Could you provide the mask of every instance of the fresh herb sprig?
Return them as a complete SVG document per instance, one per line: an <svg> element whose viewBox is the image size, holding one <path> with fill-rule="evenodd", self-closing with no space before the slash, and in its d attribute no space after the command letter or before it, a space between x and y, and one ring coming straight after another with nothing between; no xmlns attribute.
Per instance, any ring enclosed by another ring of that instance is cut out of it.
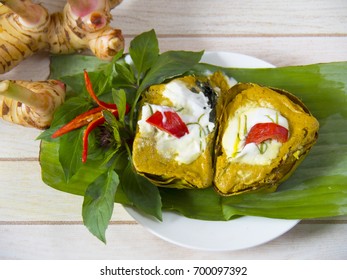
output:
<svg viewBox="0 0 347 280"><path fill-rule="evenodd" d="M88 58L89 74L94 91L99 98L117 104L118 114L118 119L109 110L104 110L102 114L106 121L105 128L112 137L108 149L104 149L100 143L100 134L104 131L95 132L90 135L90 153L88 157L88 163L104 170L101 174L89 182L85 191L82 210L84 225L97 237L106 243L105 232L112 215L114 199L117 191L126 197L127 202L141 210L145 213L154 216L159 220L163 219L161 212L162 207L161 198L158 188L145 178L136 173L132 164L132 141L136 132L138 105L141 95L150 85L160 83L191 70L201 59L204 52L170 51L159 54L158 42L154 29L141 34L133 39L130 44L129 55L125 56L121 51L110 64L98 61L94 65ZM66 101L56 113L51 128L43 133L39 138L45 141L58 141L59 162L64 173L66 185L75 177L80 175L83 164L80 157L82 149L81 144L83 128L68 133L57 140L52 140L51 136L53 132L78 115L90 109L95 105L83 88L82 69L76 69L66 77L64 67L60 71L55 68L54 76L64 81L71 88ZM131 109L129 115L125 115L127 102ZM120 164L120 159L125 162Z"/></svg>

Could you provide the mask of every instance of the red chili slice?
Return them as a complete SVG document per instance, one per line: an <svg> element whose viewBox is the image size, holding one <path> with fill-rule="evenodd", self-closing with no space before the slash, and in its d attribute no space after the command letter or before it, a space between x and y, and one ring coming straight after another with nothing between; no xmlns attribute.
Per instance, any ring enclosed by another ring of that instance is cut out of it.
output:
<svg viewBox="0 0 347 280"><path fill-rule="evenodd" d="M246 140L245 144L254 143L258 144L270 139L273 139L278 141L282 143L286 142L288 139L288 129L280 125L270 122L272 123L259 123L253 126L250 130L246 138Z"/></svg>
<svg viewBox="0 0 347 280"><path fill-rule="evenodd" d="M116 104L108 103L99 100L93 89L88 73L85 69L84 71L84 75L86 88L89 94L96 103L101 107L105 109L116 110L117 110L117 108Z"/></svg>
<svg viewBox="0 0 347 280"><path fill-rule="evenodd" d="M177 113L173 111L163 111L165 112L156 111L155 113L146 120L146 122L158 128L159 129L164 131L177 138L181 138L184 135L189 133L188 127L186 125Z"/></svg>

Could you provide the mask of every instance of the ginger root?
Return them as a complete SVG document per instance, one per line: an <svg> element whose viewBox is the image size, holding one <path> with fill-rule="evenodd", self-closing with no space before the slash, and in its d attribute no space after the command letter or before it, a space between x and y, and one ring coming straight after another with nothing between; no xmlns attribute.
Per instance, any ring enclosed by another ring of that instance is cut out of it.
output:
<svg viewBox="0 0 347 280"><path fill-rule="evenodd" d="M44 7L29 0L2 0L0 6L0 74L8 71L17 65L24 59L39 51L48 51L54 54L65 54L89 49L99 58L105 60L111 60L114 55L119 51L124 48L124 39L120 30L110 26L111 17L110 10L121 2L120 0L69 0L65 6L63 12L54 13L50 15Z"/></svg>

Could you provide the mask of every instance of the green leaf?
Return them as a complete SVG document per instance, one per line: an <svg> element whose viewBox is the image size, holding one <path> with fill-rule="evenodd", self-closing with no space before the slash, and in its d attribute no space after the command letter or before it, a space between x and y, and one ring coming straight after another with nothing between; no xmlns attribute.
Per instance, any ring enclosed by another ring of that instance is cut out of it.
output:
<svg viewBox="0 0 347 280"><path fill-rule="evenodd" d="M160 220L162 219L162 215L161 210L162 205L159 191L157 187L155 186L145 178L136 173L134 170L131 162L129 162L122 175L120 180L122 189L124 192L128 200L140 210L147 214L151 215L155 217Z"/></svg>
<svg viewBox="0 0 347 280"><path fill-rule="evenodd" d="M116 151L120 148L122 144L122 140L121 136L120 131L122 125L120 124L116 118L110 111L106 110L104 110L103 113L103 115L106 121L111 127L113 130L113 134L116 145L115 150Z"/></svg>
<svg viewBox="0 0 347 280"><path fill-rule="evenodd" d="M347 89L346 75L347 71L347 62L333 62L331 63L323 63L301 66L293 66L274 68L253 69L231 68L224 68L207 64L199 64L194 67L193 73L204 73L208 70L211 71L222 70L227 76L235 78L238 82L251 82L283 89L288 91L301 98L304 103L308 106L313 115L320 119L324 119L332 115L337 112L341 112L347 118L347 110L345 98Z"/></svg>
<svg viewBox="0 0 347 280"><path fill-rule="evenodd" d="M78 115L82 113L83 113L91 108L91 104L84 98L78 97L72 97L64 102L57 110L54 115L54 119L51 126L56 127L65 124L73 119Z"/></svg>
<svg viewBox="0 0 347 280"><path fill-rule="evenodd" d="M134 75L129 66L130 65L125 64L124 61L119 61L115 63L115 69L117 73L117 79L119 80L123 80L123 83L131 85L136 83L136 79Z"/></svg>
<svg viewBox="0 0 347 280"><path fill-rule="evenodd" d="M160 188L160 192L162 199L163 209L169 210L178 212L187 217L204 220L226 220L224 216L222 207L221 202L222 197L216 194L213 188L201 189L202 190L187 189Z"/></svg>
<svg viewBox="0 0 347 280"><path fill-rule="evenodd" d="M163 53L159 56L146 75L140 85L138 92L142 93L148 86L155 84L159 84L167 79L172 78L176 76L181 75L190 70L199 62L204 52L176 51L169 51Z"/></svg>
<svg viewBox="0 0 347 280"><path fill-rule="evenodd" d="M130 42L129 53L131 57L139 76L147 71L152 65L157 58L159 53L158 41L154 29L143 33L137 36Z"/></svg>
<svg viewBox="0 0 347 280"><path fill-rule="evenodd" d="M86 89L85 81L83 72L81 72L71 76L63 76L59 78L62 81L72 90L67 92L67 99L78 96L92 103L94 102L90 97ZM111 91L113 78L112 75L109 75L103 71L99 71L95 72L87 72L90 79L93 89L97 96L99 96L103 94Z"/></svg>
<svg viewBox="0 0 347 280"><path fill-rule="evenodd" d="M118 90L114 89L112 89L112 95L114 102L117 106L119 118L120 123L124 123L124 119L126 111L126 94L124 90L122 89Z"/></svg>
<svg viewBox="0 0 347 280"><path fill-rule="evenodd" d="M66 55L52 56L50 64L50 79L59 79L64 76L72 76L76 74L81 73L85 68L89 72L95 71L100 68L104 65L107 65L107 62L101 60L94 56L86 56L76 54Z"/></svg>
<svg viewBox="0 0 347 280"><path fill-rule="evenodd" d="M114 206L114 201L115 195L119 181L117 173L112 170L110 170L102 174L92 183L88 187L85 194L83 204L82 213L84 225L88 228L90 232L103 242L106 243L105 233L112 215Z"/></svg>
<svg viewBox="0 0 347 280"><path fill-rule="evenodd" d="M300 185L296 185L293 189L281 190L268 194L252 194L229 197L223 199L222 203L223 209L227 219L235 215L242 215L263 216L273 218L295 219L316 218L326 217L339 215L343 215L347 213L347 187L346 189L347 176L322 176L311 179L304 182Z"/></svg>
<svg viewBox="0 0 347 280"><path fill-rule="evenodd" d="M65 180L68 182L72 176L76 174L83 164L82 161L82 146L83 128L78 130L72 131L62 136L60 140L59 153L59 160L64 172L65 176Z"/></svg>
<svg viewBox="0 0 347 280"><path fill-rule="evenodd" d="M108 110L103 110L102 112L104 117L106 121L111 127L119 129L119 123L115 116Z"/></svg>
<svg viewBox="0 0 347 280"><path fill-rule="evenodd" d="M81 167L70 179L68 182L65 179L65 175L62 167L59 161L59 142L53 142L41 141L40 150L40 163L43 182L55 189L72 194L84 196L86 190L89 185L96 180L97 177L104 173L108 170L102 163L103 160L89 160L84 164Z"/></svg>
<svg viewBox="0 0 347 280"><path fill-rule="evenodd" d="M87 96L87 92L85 86L84 75L83 73L79 73L74 75L68 76L63 76L59 78L60 80L66 84L68 89L71 89L71 91L68 91L67 94L67 98L69 98L71 96L75 96L77 95L85 97ZM91 73L93 72L89 72L90 77L92 75Z"/></svg>

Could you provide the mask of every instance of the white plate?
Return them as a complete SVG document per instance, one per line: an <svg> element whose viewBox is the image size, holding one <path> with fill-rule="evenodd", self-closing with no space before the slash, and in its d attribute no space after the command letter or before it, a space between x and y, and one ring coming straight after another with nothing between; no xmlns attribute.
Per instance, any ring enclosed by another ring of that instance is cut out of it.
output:
<svg viewBox="0 0 347 280"><path fill-rule="evenodd" d="M267 218L246 216L234 220L226 221L207 221L191 219L172 212L163 211L163 221L160 222L153 218L142 214L135 209L128 207L124 207L131 216L148 230L157 236L167 241L177 245L189 248L212 251L229 251L243 249L263 244L280 236L289 230L297 224L300 220L271 219ZM226 67L253 68L259 68L274 67L273 65L259 59L241 54L225 52L206 52L202 59L203 62Z"/></svg>

